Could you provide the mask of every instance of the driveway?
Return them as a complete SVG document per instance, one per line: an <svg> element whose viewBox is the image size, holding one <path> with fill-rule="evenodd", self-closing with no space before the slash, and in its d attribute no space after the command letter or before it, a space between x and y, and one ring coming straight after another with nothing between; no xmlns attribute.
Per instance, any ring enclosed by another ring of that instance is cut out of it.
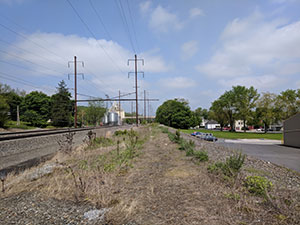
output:
<svg viewBox="0 0 300 225"><path fill-rule="evenodd" d="M262 140L254 139L255 140L247 139L230 140L228 139L222 139L216 142L216 143L227 147L239 150L251 156L280 165L296 171L300 172L300 149L298 148L289 147L281 145L279 141L266 140Z"/></svg>

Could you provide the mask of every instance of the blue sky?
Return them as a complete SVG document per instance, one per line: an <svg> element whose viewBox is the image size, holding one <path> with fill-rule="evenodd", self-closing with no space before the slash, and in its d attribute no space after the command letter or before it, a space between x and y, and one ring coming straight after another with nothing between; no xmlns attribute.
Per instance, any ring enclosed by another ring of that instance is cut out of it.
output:
<svg viewBox="0 0 300 225"><path fill-rule="evenodd" d="M23 89L27 91L40 90L48 94L53 94L58 82L63 79L67 82L69 88L73 88L73 79L68 80L68 73L73 73L73 68L68 68L68 61L73 60L74 55L86 64L84 68L78 67L79 72L85 73L84 80L79 77L78 93L102 98L107 94L111 97L117 96L120 89L122 93L134 92L134 77L127 78L127 71L133 71L133 64L127 65L127 58L133 58L135 53L145 60L145 66L139 65L139 69L145 72L145 78L139 77L139 94L146 90L151 98L159 98L161 101L151 103L153 113L160 104L167 99L184 98L188 100L192 109L199 107L209 108L212 101L234 85L254 86L260 92L271 92L278 93L289 88L294 89L300 88L300 0L212 0L208 1L186 0L141 1L137 0L69 0L80 16L78 17L67 0L0 0L0 82L8 84L15 88ZM130 103L123 103L124 108L130 112Z"/></svg>

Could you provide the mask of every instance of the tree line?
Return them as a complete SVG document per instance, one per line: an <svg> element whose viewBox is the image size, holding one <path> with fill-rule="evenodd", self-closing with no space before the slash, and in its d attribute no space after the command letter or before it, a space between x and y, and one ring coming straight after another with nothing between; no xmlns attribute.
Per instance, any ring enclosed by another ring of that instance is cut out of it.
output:
<svg viewBox="0 0 300 225"><path fill-rule="evenodd" d="M229 126L232 132L235 128L234 126L236 120L242 120L244 125L244 131L246 131L246 124L256 127L264 127L266 131L270 125L282 122L300 111L300 89L296 90L288 89L278 94L267 92L260 93L253 87L248 88L244 86L233 86L231 90L227 91L218 98L217 100L213 101L209 110L200 107L193 111L191 110L186 100L179 99L169 100L165 102L157 109L156 116L157 121L163 124L177 128L186 128L198 126L202 119L215 120L220 124L222 131L225 126Z"/></svg>
<svg viewBox="0 0 300 225"><path fill-rule="evenodd" d="M0 127L6 127L9 120L10 121L17 121L17 108L19 108L20 121L29 123L28 125L36 127L45 127L49 125L57 127L69 127L73 125L74 121L74 102L71 98L71 94L68 89L63 79L58 85L56 93L50 96L40 91L33 91L27 94L25 93L27 92L12 88L8 85L0 83ZM101 101L97 102L89 103L89 107L82 106L78 107L78 113L79 123L83 123L82 119L84 119L86 124L95 124L99 123L106 110L103 106L103 103Z"/></svg>

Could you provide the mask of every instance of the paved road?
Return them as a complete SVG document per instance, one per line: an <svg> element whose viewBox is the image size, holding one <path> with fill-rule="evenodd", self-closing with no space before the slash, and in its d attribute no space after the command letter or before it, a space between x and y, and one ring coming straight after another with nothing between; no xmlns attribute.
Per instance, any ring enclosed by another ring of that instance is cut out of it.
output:
<svg viewBox="0 0 300 225"><path fill-rule="evenodd" d="M298 148L288 147L277 144L271 144L263 143L265 144L255 143L250 144L252 143L234 142L236 143L228 142L224 142L224 140L219 140L221 141L215 142L222 145L228 147L240 150L245 153L247 154L266 161L270 161L271 162L294 170L300 172L300 149Z"/></svg>

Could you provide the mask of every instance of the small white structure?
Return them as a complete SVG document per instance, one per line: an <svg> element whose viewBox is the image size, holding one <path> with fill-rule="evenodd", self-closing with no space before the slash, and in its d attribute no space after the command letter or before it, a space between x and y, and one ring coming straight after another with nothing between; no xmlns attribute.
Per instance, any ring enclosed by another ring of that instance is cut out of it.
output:
<svg viewBox="0 0 300 225"><path fill-rule="evenodd" d="M235 129L238 131L242 130L242 129L244 126L243 120L236 120L235 123ZM247 124L244 125L247 127Z"/></svg>
<svg viewBox="0 0 300 225"><path fill-rule="evenodd" d="M207 121L205 124L205 128L208 129L213 129L220 128L220 123L219 125L216 121L212 120L209 120L211 121Z"/></svg>
<svg viewBox="0 0 300 225"><path fill-rule="evenodd" d="M200 124L200 127L205 127L206 123L210 120L204 119L203 117L201 118L202 120Z"/></svg>

